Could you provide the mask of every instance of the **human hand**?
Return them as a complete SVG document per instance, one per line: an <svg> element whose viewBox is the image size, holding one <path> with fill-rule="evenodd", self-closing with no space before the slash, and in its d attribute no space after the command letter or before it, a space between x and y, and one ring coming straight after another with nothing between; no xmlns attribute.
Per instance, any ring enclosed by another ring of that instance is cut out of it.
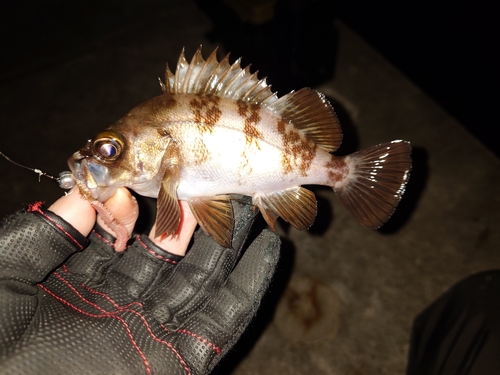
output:
<svg viewBox="0 0 500 375"><path fill-rule="evenodd" d="M63 197L50 206L49 210L55 213L64 219L85 236L89 234L96 222L96 213L88 201L82 198L78 189L76 187ZM154 237L154 231L155 227L152 228L149 237L156 245L174 254L184 256L189 243L196 227L197 223L188 205L185 201L179 201L181 209L181 222L179 228L178 235L173 237L169 236L164 238ZM104 205L112 212L116 220L125 226L130 237L134 228L135 223L138 217L138 205L136 200L127 188L120 188ZM112 229L108 227L98 214L97 216L97 223L107 232L114 236L115 234Z"/></svg>
<svg viewBox="0 0 500 375"><path fill-rule="evenodd" d="M141 374L207 374L239 337L253 316L268 285L278 259L279 240L274 233L264 231L248 246L244 243L254 218L251 206L238 200L232 202L236 220L232 249L222 248L209 237L198 231L193 246L185 257L170 252L183 246L157 245L146 236L135 236L124 253L116 253L112 246L113 236L97 226L89 236L90 244L85 250L78 252L89 241L82 235L91 231L95 213L70 194L63 205L57 204L50 207L73 225L39 206L32 206L29 213L17 214L7 219L0 230L0 310L0 373L17 374L49 373L54 374ZM117 197L117 206L113 209L113 201L106 203L118 220L124 219L116 208L135 203L126 195ZM77 206L74 211L66 210L66 204Z"/></svg>

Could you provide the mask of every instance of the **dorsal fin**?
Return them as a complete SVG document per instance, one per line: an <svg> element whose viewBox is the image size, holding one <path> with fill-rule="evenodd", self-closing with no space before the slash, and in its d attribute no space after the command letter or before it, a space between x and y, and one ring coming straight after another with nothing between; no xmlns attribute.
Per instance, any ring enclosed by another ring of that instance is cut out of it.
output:
<svg viewBox="0 0 500 375"><path fill-rule="evenodd" d="M216 48L205 61L203 58L200 45L189 64L182 49L174 75L167 65L165 79L165 84L160 83L163 91L169 95L189 94L216 95L225 98L236 100L243 100L264 106L288 120L308 138L324 150L331 152L336 150L341 145L342 135L340 125L333 109L323 94L309 88L305 88L296 92L292 92L280 98L271 91L271 86L267 84L266 79L258 79L258 71L250 73L250 65L241 69L241 59L236 60L233 64L229 64L229 53L219 63Z"/></svg>
<svg viewBox="0 0 500 375"><path fill-rule="evenodd" d="M342 133L340 124L332 106L322 93L308 88L303 88L296 92L292 92L278 99L272 106L273 110L293 123L296 128L302 131L305 136L319 147L329 152L333 152L339 148L342 141Z"/></svg>
<svg viewBox="0 0 500 375"><path fill-rule="evenodd" d="M243 69L240 64L242 59L239 59L232 64L229 63L229 54L224 57L220 62L217 59L217 47L206 60L203 59L200 46L189 64L185 58L184 49L182 49L174 75L167 65L165 79L165 84L162 84L162 88L165 93L172 94L198 94L215 95L236 100L244 100L253 102L259 104L264 104L266 98L270 104L278 99L276 94L272 93L265 79L259 80L257 76L258 72L250 73L250 65Z"/></svg>

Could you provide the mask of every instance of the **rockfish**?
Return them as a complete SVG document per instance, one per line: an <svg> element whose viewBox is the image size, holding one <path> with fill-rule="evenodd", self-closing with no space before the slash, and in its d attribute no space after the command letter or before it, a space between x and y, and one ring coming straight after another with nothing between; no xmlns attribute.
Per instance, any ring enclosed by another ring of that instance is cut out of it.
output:
<svg viewBox="0 0 500 375"><path fill-rule="evenodd" d="M259 80L249 67L241 68L240 59L230 65L228 55L219 62L214 51L205 61L199 48L189 64L182 51L174 75L167 65L165 83L160 82L163 94L138 105L122 118L91 140L68 160L69 166L83 195L92 202L99 212L104 212L106 220L113 221L100 203L112 196L118 187L127 187L142 195L157 198L156 235L175 235L181 218L178 200L186 200L200 226L220 244L230 247L234 220L231 208L231 194L250 196L255 207L259 209L267 223L273 228L279 216L297 229L308 229L312 224L318 211L314 193L300 186L312 184L331 186L343 204L360 223L371 228L378 228L389 219L403 194L411 166L411 147L409 142L398 140L382 144L342 157L332 155L342 142L341 126L333 109L323 94L309 88L289 93L279 98L270 88L265 79ZM115 247L124 249L127 235L119 233Z"/></svg>

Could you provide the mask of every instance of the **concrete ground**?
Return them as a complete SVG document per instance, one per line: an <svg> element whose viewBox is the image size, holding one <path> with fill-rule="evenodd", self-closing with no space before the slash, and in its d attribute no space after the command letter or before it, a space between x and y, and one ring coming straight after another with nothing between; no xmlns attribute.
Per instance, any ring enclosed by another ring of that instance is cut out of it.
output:
<svg viewBox="0 0 500 375"><path fill-rule="evenodd" d="M374 144L395 139L411 140L413 147L414 168L407 190L397 212L383 229L374 231L359 226L340 205L330 188L315 188L319 205L318 219L312 229L303 233L281 224L279 230L284 242L280 269L256 319L235 349L215 372L223 374L275 374L376 375L405 373L411 326L415 316L456 281L479 271L500 267L500 176L500 162L452 118L339 20L331 24L331 37L315 44L321 47L297 67L322 67L312 79L289 67L292 79L277 77L282 87L311 82L331 99L344 126L345 141L339 153L345 154ZM42 50L31 58L44 62L4 79L0 91L1 151L17 161L53 174L67 169L66 159L88 139L119 118L135 105L160 93L157 77L163 76L165 60L173 66L183 45L189 57L201 43L206 55L220 42L223 53L231 46L238 45L236 57L248 47L252 56L261 47L252 39L233 40L221 38L215 18L191 1L173 2L172 6L160 8L126 26L117 27L92 40L86 47L51 60ZM63 193L52 180L38 178L35 174L1 160L0 213L2 217L36 200L51 202ZM152 223L151 201L143 201L143 228ZM280 56L269 55L270 60L280 62ZM263 42L262 51L274 51ZM261 68L254 62L253 69Z"/></svg>

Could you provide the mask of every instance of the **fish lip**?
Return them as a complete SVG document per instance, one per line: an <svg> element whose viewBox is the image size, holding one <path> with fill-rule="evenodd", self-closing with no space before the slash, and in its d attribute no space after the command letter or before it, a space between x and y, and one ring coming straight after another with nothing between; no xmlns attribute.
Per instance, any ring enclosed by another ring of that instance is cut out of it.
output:
<svg viewBox="0 0 500 375"><path fill-rule="evenodd" d="M94 177L90 172L85 162L85 158L78 158L79 154L78 152L68 158L67 163L71 172L72 172L74 178L86 187L92 195L94 199L98 199L97 183Z"/></svg>
<svg viewBox="0 0 500 375"><path fill-rule="evenodd" d="M75 179L80 183L79 185L91 195L93 199L103 202L113 196L118 187L110 183L109 169L93 158L84 156L78 151L68 159L68 165Z"/></svg>

